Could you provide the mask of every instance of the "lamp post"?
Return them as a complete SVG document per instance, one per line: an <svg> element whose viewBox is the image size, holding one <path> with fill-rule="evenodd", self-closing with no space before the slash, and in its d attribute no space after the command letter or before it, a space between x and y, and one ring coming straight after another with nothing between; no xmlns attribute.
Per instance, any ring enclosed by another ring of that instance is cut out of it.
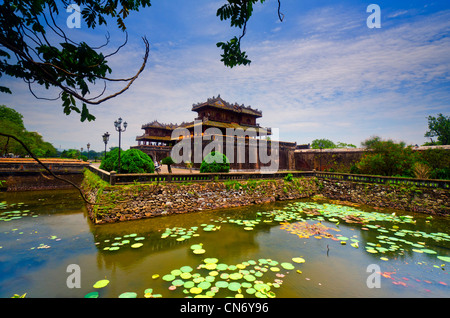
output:
<svg viewBox="0 0 450 318"><path fill-rule="evenodd" d="M104 157L106 158L106 156L107 144L109 140L109 136L110 136L108 132L106 132L106 133L102 135L103 141L105 145Z"/></svg>
<svg viewBox="0 0 450 318"><path fill-rule="evenodd" d="M90 143L88 143L87 146L88 151L88 155L87 156L89 162L89 155Z"/></svg>
<svg viewBox="0 0 450 318"><path fill-rule="evenodd" d="M80 156L80 160L82 160L82 157L83 147L81 147Z"/></svg>
<svg viewBox="0 0 450 318"><path fill-rule="evenodd" d="M127 126L127 122L123 122L123 128L122 125L122 118L120 118L114 122L115 129L119 132L119 146L118 165L118 173L120 173L121 161L121 133L126 131Z"/></svg>

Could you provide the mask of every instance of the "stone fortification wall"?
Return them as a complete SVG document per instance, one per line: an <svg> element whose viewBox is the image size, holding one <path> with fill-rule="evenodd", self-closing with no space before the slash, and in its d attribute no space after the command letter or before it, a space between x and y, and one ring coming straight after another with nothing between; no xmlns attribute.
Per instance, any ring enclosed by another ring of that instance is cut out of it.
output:
<svg viewBox="0 0 450 318"><path fill-rule="evenodd" d="M235 207L295 199L308 198L319 195L329 199L358 203L383 208L392 208L415 212L420 212L430 214L450 215L450 189L418 187L414 185L393 185L334 180L314 177L270 180L233 180L222 182L183 183L133 184L111 186L90 172L85 172L87 176L84 181L83 186L89 198L100 204L88 207L90 218L98 224L124 221L198 211Z"/></svg>
<svg viewBox="0 0 450 318"><path fill-rule="evenodd" d="M274 180L240 181L192 183L169 183L110 186L104 183L93 186L90 178L86 178L83 185L88 197L99 204L88 208L91 219L96 223L106 223L131 220L189 212L235 207L293 199L308 198L318 191L319 184L317 178L302 178L286 181L282 179Z"/></svg>

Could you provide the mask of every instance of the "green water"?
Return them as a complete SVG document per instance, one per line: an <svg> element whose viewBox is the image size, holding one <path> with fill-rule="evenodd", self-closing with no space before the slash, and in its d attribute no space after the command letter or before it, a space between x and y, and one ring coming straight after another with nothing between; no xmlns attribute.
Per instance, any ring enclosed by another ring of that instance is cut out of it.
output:
<svg viewBox="0 0 450 318"><path fill-rule="evenodd" d="M82 297L91 292L97 292L100 298L117 297L126 292L136 293L137 297L144 297L146 289L148 297L153 296L166 298L207 295L218 297L307 297L450 297L449 262L445 257L450 257L450 218L426 216L398 211L386 211L364 224L345 222L339 213L353 208L312 202L305 206L308 201L281 202L274 204L170 216L115 224L94 225L88 220L83 202L75 191L48 191L42 192L0 193L0 206L0 298L26 293L26 297ZM68 288L67 279L73 273L66 270L71 263L80 267L80 288ZM330 233L334 239L319 235L300 237L305 225L322 227L322 233ZM383 275L379 276L379 288L369 288L367 283L375 272L367 270L370 264L375 264ZM103 279L110 281L105 288L95 289L92 285ZM200 245L205 254L195 254L192 245ZM357 207L358 211L381 212L370 208ZM295 263L292 258L303 258L305 263ZM319 211L315 216L300 211ZM181 274L189 265L190 269L182 278ZM290 231L282 223L291 224Z"/></svg>

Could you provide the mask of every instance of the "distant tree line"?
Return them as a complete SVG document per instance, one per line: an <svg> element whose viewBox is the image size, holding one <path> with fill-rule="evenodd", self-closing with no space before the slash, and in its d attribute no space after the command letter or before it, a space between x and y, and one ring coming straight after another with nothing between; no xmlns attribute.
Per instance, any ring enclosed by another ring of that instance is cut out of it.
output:
<svg viewBox="0 0 450 318"><path fill-rule="evenodd" d="M0 105L0 132L16 136L19 139L24 142L37 157L57 157L57 152L55 148L51 143L44 141L42 136L36 132L31 132L26 129L23 122L23 115L11 108L7 107L4 105ZM0 157L5 157L16 156L23 157L28 155L27 151L16 141L10 138L4 136L0 136Z"/></svg>

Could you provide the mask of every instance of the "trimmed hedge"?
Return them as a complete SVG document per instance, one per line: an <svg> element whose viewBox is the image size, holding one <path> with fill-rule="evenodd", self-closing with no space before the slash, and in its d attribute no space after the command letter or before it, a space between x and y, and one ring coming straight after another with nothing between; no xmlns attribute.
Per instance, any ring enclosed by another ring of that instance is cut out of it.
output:
<svg viewBox="0 0 450 318"><path fill-rule="evenodd" d="M201 164L200 168L200 172L203 173L228 172L229 172L230 168L230 163L227 157L223 154L222 153L213 151L204 158Z"/></svg>

